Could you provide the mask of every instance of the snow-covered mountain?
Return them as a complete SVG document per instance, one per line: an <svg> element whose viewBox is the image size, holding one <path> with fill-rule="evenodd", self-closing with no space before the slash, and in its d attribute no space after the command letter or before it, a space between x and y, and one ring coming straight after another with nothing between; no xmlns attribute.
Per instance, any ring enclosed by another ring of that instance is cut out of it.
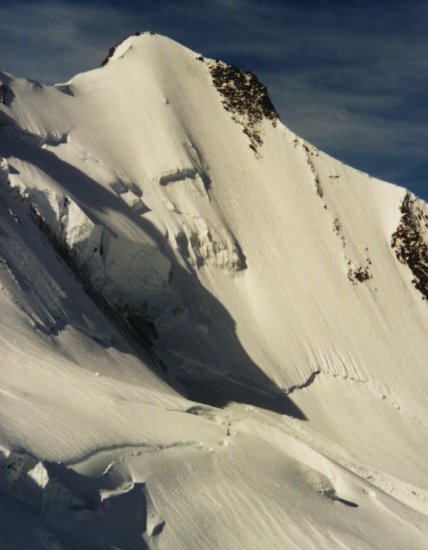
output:
<svg viewBox="0 0 428 550"><path fill-rule="evenodd" d="M160 549L425 548L428 535L428 339L428 206L401 187L378 181L331 158L296 136L280 122L264 87L255 76L221 62L207 59L162 36L139 32L112 49L102 67L75 77L66 83L50 86L0 73L0 446L0 547L7 549Z"/></svg>

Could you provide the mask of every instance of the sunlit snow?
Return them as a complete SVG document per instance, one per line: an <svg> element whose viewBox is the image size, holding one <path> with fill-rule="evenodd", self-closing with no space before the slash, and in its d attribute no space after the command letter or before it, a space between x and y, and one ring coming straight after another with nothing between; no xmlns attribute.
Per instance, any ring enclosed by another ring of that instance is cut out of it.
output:
<svg viewBox="0 0 428 550"><path fill-rule="evenodd" d="M264 88L255 77L201 56L162 36L146 33L128 38L113 51L104 66L52 87L0 73L0 547L7 549L237 549L426 548L428 537L428 340L427 336L428 206L399 186L381 182L338 162L296 136L279 121Z"/></svg>

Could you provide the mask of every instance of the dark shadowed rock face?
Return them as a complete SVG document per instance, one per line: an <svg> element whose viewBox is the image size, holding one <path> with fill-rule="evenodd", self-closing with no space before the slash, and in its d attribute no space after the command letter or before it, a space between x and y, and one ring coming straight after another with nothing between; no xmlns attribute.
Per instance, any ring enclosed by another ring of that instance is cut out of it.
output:
<svg viewBox="0 0 428 550"><path fill-rule="evenodd" d="M258 147L262 145L259 126L263 119L271 120L274 127L279 117L270 99L266 88L253 73L244 71L233 65L229 65L221 61L207 61L214 85L221 95L224 108L231 113L233 120L243 126L243 132L248 136L250 143L250 148L257 152Z"/></svg>
<svg viewBox="0 0 428 550"><path fill-rule="evenodd" d="M119 43L117 43L110 48L108 53L106 57L103 60L101 64L101 67L105 66L113 55L117 48L121 43L120 41Z"/></svg>
<svg viewBox="0 0 428 550"><path fill-rule="evenodd" d="M0 104L6 104L6 98L7 90L6 86L2 83L0 83Z"/></svg>
<svg viewBox="0 0 428 550"><path fill-rule="evenodd" d="M415 277L411 281L415 286L423 295L424 299L428 299L428 246L423 234L428 235L428 214L424 212L418 200L411 193L407 193L402 202L400 209L402 215L399 225L392 236L391 245L399 261L409 267Z"/></svg>

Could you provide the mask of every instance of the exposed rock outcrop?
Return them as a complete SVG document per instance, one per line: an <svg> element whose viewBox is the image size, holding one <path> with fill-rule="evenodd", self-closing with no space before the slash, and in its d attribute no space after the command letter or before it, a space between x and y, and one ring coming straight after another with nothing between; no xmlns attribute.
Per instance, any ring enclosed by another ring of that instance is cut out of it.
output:
<svg viewBox="0 0 428 550"><path fill-rule="evenodd" d="M252 72L244 71L233 65L226 64L222 61L207 61L214 85L221 95L224 108L231 113L233 120L243 126L243 131L247 136L250 142L250 147L255 153L263 143L260 133L260 124L263 119L269 119L275 127L279 116L271 101L266 88Z"/></svg>
<svg viewBox="0 0 428 550"><path fill-rule="evenodd" d="M391 240L391 245L400 263L407 265L413 274L412 284L422 293L424 299L428 299L428 215L423 208L423 203L410 193L407 192L401 204L400 209L402 215L399 226L393 234Z"/></svg>

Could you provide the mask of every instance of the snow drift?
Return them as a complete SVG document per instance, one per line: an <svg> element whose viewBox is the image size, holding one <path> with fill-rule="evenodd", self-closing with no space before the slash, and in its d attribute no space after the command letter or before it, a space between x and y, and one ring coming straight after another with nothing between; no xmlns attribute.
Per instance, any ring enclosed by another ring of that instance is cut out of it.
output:
<svg viewBox="0 0 428 550"><path fill-rule="evenodd" d="M323 154L283 126L258 77L225 63L207 59L162 36L139 32L112 49L102 68L75 76L71 81L50 87L0 72L0 274L1 328L0 383L1 505L0 539L4 548L282 548L383 547L423 548L428 534L427 435L428 205L402 188L378 181Z"/></svg>

